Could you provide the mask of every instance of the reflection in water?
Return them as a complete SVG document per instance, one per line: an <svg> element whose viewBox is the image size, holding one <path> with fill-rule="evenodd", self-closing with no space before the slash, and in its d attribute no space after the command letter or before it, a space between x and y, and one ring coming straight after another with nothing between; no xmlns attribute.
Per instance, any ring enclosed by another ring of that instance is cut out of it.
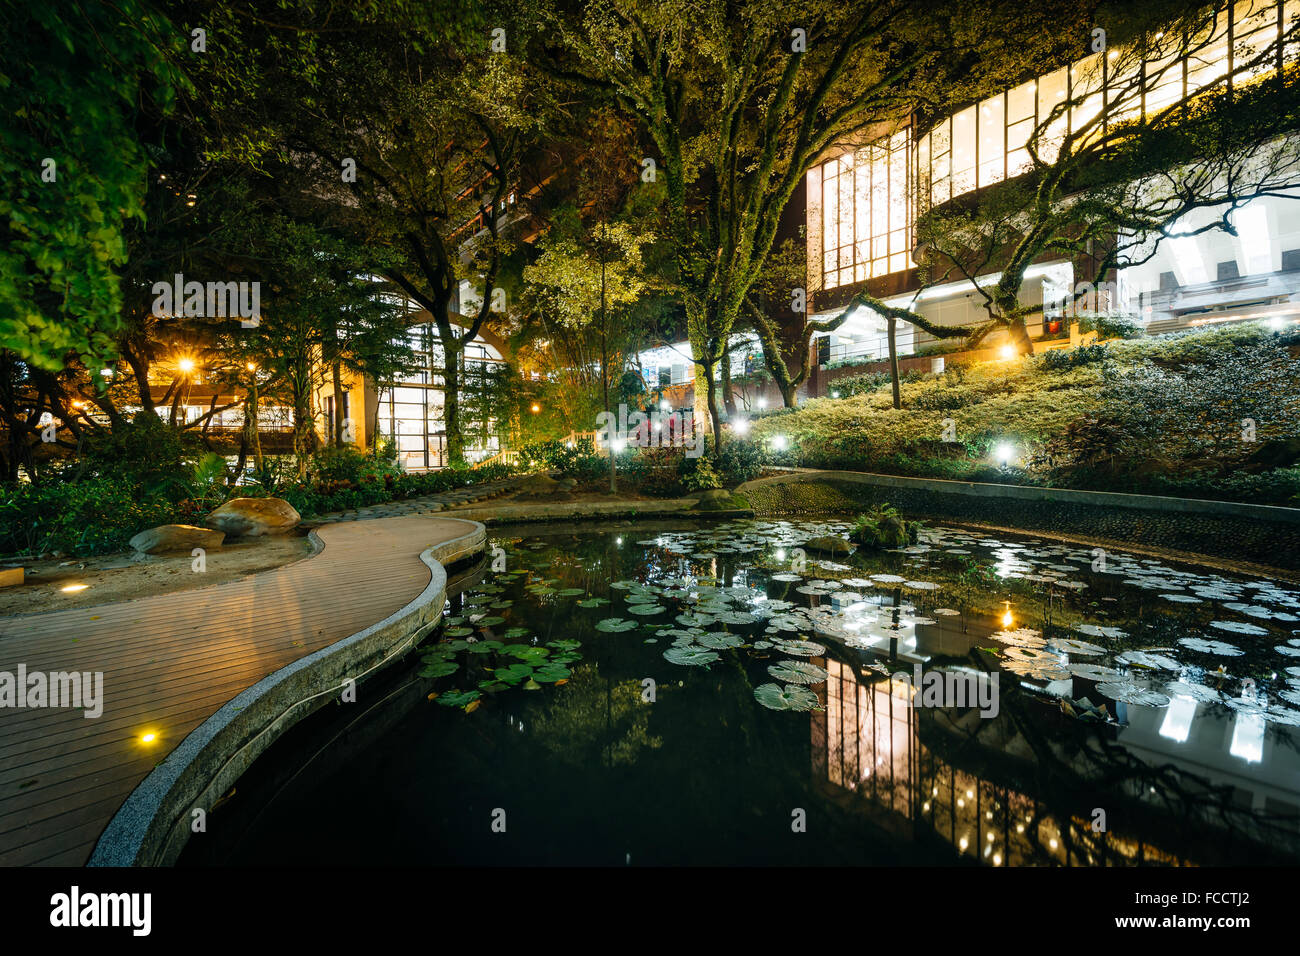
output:
<svg viewBox="0 0 1300 956"><path fill-rule="evenodd" d="M732 521L715 525L497 531L510 568L453 596L444 629L408 677L407 711L376 709L375 732L338 761L325 746L313 772L270 796L245 798L253 824L213 828L242 838L222 860L315 860L318 845L349 845L352 861L762 863L966 862L987 866L1263 863L1300 860L1300 709L1300 596L1278 582L1235 577L1114 552L1096 567L1091 547L928 527L918 544L898 551L802 562L800 549L814 536L843 533L848 523L831 521ZM997 677L997 707L941 706L912 686L920 672L962 675L987 689ZM510 806L514 840L500 840L481 825L492 808ZM807 833L790 833L791 807L808 810Z"/></svg>

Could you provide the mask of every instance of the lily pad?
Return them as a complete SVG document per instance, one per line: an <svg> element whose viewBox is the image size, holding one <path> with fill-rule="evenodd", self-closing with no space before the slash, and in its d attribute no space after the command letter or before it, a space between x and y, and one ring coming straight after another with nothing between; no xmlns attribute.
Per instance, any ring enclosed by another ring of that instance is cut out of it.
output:
<svg viewBox="0 0 1300 956"><path fill-rule="evenodd" d="M680 647L674 647L666 649L663 655L666 659L675 664L690 666L703 666L719 660L719 656L715 651L694 645Z"/></svg>
<svg viewBox="0 0 1300 956"><path fill-rule="evenodd" d="M828 676L827 671L807 661L784 661L768 666L768 673L775 679L790 684L816 684L825 681Z"/></svg>
<svg viewBox="0 0 1300 956"><path fill-rule="evenodd" d="M459 664L453 661L443 660L442 661L430 662L418 672L420 677L431 678L436 678L452 674L459 670Z"/></svg>
<svg viewBox="0 0 1300 956"><path fill-rule="evenodd" d="M761 684L754 689L754 698L765 707L775 710L800 711L810 711L817 707L819 703L816 693L804 686L792 685L781 686L773 683Z"/></svg>
<svg viewBox="0 0 1300 956"><path fill-rule="evenodd" d="M638 626L637 622L616 617L602 620L596 624L596 629L603 632L609 633L624 632L635 628Z"/></svg>

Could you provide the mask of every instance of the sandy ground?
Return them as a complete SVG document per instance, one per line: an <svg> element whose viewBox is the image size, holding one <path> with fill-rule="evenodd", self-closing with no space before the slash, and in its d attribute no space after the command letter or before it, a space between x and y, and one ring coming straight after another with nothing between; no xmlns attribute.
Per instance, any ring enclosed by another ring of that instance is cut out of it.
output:
<svg viewBox="0 0 1300 956"><path fill-rule="evenodd" d="M165 593L216 585L295 562L313 553L311 543L305 536L290 535L252 538L226 543L221 550L209 550L206 555L206 569L201 573L193 569L194 559L189 554L146 556L126 552L81 559L48 560L25 563L27 581L22 585L0 588L0 616L26 614L111 603ZM64 593L61 588L82 583L89 587Z"/></svg>

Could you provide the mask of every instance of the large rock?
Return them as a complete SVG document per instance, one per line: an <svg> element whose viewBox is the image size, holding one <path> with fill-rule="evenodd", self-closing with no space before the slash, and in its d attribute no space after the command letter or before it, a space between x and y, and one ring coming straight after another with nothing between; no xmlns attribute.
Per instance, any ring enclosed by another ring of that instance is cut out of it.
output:
<svg viewBox="0 0 1300 956"><path fill-rule="evenodd" d="M271 497L261 498L235 498L228 501L209 514L205 520L206 525L232 536L256 536L285 534L298 525L301 519L299 513L285 500Z"/></svg>
<svg viewBox="0 0 1300 956"><path fill-rule="evenodd" d="M221 548L225 537L225 532L197 526L180 524L166 524L140 532L130 539L129 544L135 551L146 554L160 554L172 552L190 552L195 548L202 548L206 550L217 550Z"/></svg>
<svg viewBox="0 0 1300 956"><path fill-rule="evenodd" d="M516 500L538 499L554 501L563 501L572 500L571 485L556 480L545 474L535 474L527 477L520 483L518 493L514 496Z"/></svg>
<svg viewBox="0 0 1300 956"><path fill-rule="evenodd" d="M821 536L812 538L805 542L805 548L811 551L839 556L848 556L853 549L849 542L837 536Z"/></svg>
<svg viewBox="0 0 1300 956"><path fill-rule="evenodd" d="M725 502L730 500L732 493L726 489L719 488L702 491L697 494L699 502L704 503L721 501Z"/></svg>

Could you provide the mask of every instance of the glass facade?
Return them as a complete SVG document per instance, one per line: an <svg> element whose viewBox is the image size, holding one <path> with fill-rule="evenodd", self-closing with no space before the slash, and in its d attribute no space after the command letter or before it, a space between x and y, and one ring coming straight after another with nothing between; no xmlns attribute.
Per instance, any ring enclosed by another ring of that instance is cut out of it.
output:
<svg viewBox="0 0 1300 956"><path fill-rule="evenodd" d="M810 249L811 275L820 275L824 290L908 269L912 244L910 128L905 128L872 143L815 165L806 176L809 211L822 224L820 249Z"/></svg>
<svg viewBox="0 0 1300 956"><path fill-rule="evenodd" d="M1055 159L1066 131L1077 135L1100 116L1098 135L1109 125L1141 117L1150 118L1185 97L1227 82L1240 84L1279 69L1284 57L1295 57L1297 44L1288 42L1300 16L1300 3L1295 0L1242 0L1218 12L1203 34L1184 46L1189 55L1162 59L1140 59L1115 50L1091 55L1071 65L984 100L940 121L916 141L918 201L923 208L1027 172L1033 166L1028 147L1037 128L1045 127L1038 146L1040 158L1049 163Z"/></svg>
<svg viewBox="0 0 1300 956"><path fill-rule="evenodd" d="M435 328L431 323L411 327L407 333L408 344L421 366L419 370L401 379L379 384L378 433L396 440L399 463L408 471L444 467L447 463L447 453L444 411L443 350ZM473 413L474 404L472 396L465 394L475 380L478 367L500 363L501 357L487 345L479 342L469 342L464 349L461 398L462 418L468 419ZM483 459L498 450L496 440L475 440L467 434L465 455L472 461Z"/></svg>
<svg viewBox="0 0 1300 956"><path fill-rule="evenodd" d="M1300 53L1300 40L1293 40L1300 23L1300 0L1241 0L1219 10L1200 36L1179 44L1185 55L1141 58L1119 48L1097 53L957 111L918 136L909 126L864 146L824 160L807 173L808 274L814 289L829 290L910 269L915 213L928 207L1028 172L1032 168L1031 143L1043 161L1054 161L1066 134L1101 135L1111 124L1156 115L1191 94L1223 84L1242 84L1275 71Z"/></svg>

